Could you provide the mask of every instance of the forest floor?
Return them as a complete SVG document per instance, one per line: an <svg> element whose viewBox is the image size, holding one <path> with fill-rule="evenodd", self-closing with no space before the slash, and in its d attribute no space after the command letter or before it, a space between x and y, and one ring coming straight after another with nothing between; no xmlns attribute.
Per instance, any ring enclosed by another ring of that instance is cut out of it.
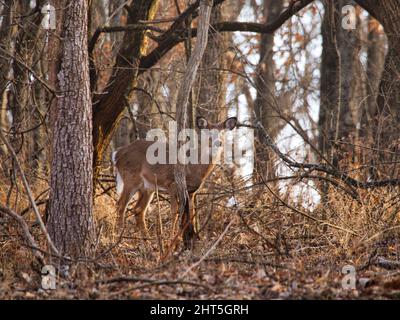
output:
<svg viewBox="0 0 400 320"><path fill-rule="evenodd" d="M103 194L96 199L95 210L96 224L99 238L94 260L72 264L68 271L57 275L55 290L46 290L42 287L44 276L40 266L22 240L20 230L14 222L0 216L0 299L276 299L400 299L399 239L398 234L399 216L395 204L399 199L399 190L393 189L378 193L367 191L360 193L361 201L331 189L323 211L320 205L311 210L279 198L278 188L273 194L262 188L252 190L252 198L247 194L237 194L238 206L226 207L227 200L231 191L225 186L220 188L216 187L212 193L199 195L197 206L201 223L200 238L192 251L184 250L180 247L169 253L168 246L171 242L171 230L168 201L160 199L160 207L155 200L148 213L150 239L143 239L136 230L134 217L129 217L125 234L120 242L112 232L115 219L115 194ZM42 247L46 248L44 238L37 226L32 226L31 231ZM33 214L25 217L34 225Z"/></svg>

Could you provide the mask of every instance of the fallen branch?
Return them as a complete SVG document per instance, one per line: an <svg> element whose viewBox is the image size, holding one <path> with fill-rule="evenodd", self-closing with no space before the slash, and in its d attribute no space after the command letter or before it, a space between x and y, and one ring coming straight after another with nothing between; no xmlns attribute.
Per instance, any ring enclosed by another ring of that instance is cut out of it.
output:
<svg viewBox="0 0 400 320"><path fill-rule="evenodd" d="M298 271L294 268L292 268L288 266L279 265L279 264L272 263L268 261L257 259L259 260L249 260L240 258L230 257L211 257L204 260L206 261L218 263L236 263L254 265L259 265L266 266L278 269L283 269L293 271Z"/></svg>
<svg viewBox="0 0 400 320"><path fill-rule="evenodd" d="M388 260L382 257L377 257L374 262L373 264L382 268L391 270L394 269L399 269L400 267L400 261L398 261Z"/></svg>

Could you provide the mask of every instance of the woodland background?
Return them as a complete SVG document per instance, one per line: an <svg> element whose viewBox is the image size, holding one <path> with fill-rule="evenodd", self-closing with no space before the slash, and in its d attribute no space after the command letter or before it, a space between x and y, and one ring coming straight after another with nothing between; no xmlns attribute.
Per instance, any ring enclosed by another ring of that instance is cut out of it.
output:
<svg viewBox="0 0 400 320"><path fill-rule="evenodd" d="M0 0L0 7L0 143L0 298L88 298L257 299L280 298L400 298L399 260L400 158L400 0L247 0L190 1L186 0L134 0L48 1L56 10L56 30L42 27L44 0ZM236 130L245 136L249 126L255 128L254 166L218 166L196 198L200 225L199 239L191 250L169 250L171 241L168 197L161 195L153 201L148 217L151 239L143 239L135 229L134 217L128 218L128 229L122 239L114 234L116 192L110 157L113 150L145 135L150 128L164 128L182 110L178 94L198 33L199 5L212 5L207 45L185 109L190 127L197 114L214 121L236 115L243 127ZM57 264L57 290L41 289L42 266L46 264ZM353 266L358 280L354 291L342 288L343 266ZM344 29L342 22L352 18L355 25ZM59 251L68 257L63 263L56 259ZM350 12L341 8L351 5Z"/></svg>

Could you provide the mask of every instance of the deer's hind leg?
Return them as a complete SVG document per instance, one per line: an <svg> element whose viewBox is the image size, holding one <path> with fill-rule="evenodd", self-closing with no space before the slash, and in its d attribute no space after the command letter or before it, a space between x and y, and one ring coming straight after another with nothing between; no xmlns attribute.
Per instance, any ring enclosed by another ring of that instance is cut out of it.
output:
<svg viewBox="0 0 400 320"><path fill-rule="evenodd" d="M152 200L154 193L154 191L145 190L141 189L143 190L139 190L139 198L135 206L134 211L135 217L136 215L138 229L139 229L144 237L149 238L149 235L146 222L146 214L148 207Z"/></svg>
<svg viewBox="0 0 400 320"><path fill-rule="evenodd" d="M129 185L124 185L122 192L117 202L117 221L115 227L115 231L119 233L123 230L125 223L125 212L129 202L134 195L138 190L138 188L132 187L127 186Z"/></svg>

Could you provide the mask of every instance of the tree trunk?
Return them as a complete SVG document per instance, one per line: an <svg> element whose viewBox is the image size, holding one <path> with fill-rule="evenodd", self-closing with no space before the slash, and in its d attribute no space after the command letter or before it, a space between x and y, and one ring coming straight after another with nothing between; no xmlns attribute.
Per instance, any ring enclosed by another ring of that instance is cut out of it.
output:
<svg viewBox="0 0 400 320"><path fill-rule="evenodd" d="M182 80L177 99L176 108L176 112L177 130L178 134L187 127L187 109L192 87L194 83L200 63L207 45L208 37L208 32L213 2L212 0L200 0L198 30L198 34L195 46L192 54L189 60L186 72ZM192 249L196 235L193 223L193 216L191 218L189 200L186 183L185 168L184 164L178 163L174 170L175 181L179 197L180 205L179 209L182 220L184 247Z"/></svg>
<svg viewBox="0 0 400 320"><path fill-rule="evenodd" d="M22 133L31 127L35 126L36 122L31 120L37 115L29 100L32 93L31 86L32 81L29 77L29 71L20 63L22 62L27 65L32 65L33 55L37 45L38 41L40 18L39 14L32 14L29 2L21 0L16 1L12 1L6 5L11 7L11 14L15 15L14 20L9 21L9 33L14 28L15 34L10 38L5 35L4 43L10 43L7 52L16 57L11 60L11 65L13 81L10 87L9 102L8 104L12 115L12 131L13 133L12 142L24 167L31 167L33 163L28 163L35 151L32 147L34 143L32 139L33 135L33 131ZM26 17L25 23L31 26L28 32L26 25L18 23L16 27L12 28L20 16ZM37 8L41 5L41 1L36 2Z"/></svg>
<svg viewBox="0 0 400 320"><path fill-rule="evenodd" d="M400 35L400 0L382 0L378 1L374 0L355 0L359 4L381 23L387 36L388 49L380 82L376 105L377 105L377 112L375 116L375 122L373 136L376 150L382 150L390 148L391 153L378 152L378 163L389 162L394 163L384 167L380 165L375 175L383 175L385 178L390 177L395 177L399 175L400 168L398 164L400 147L400 52L400 43L399 39Z"/></svg>
<svg viewBox="0 0 400 320"><path fill-rule="evenodd" d="M10 40L11 38L12 28L10 28L11 23L13 19L12 0L6 0L4 3L3 8L1 12L2 19L0 27L0 38L4 44L4 49L8 51L11 46ZM9 71L10 70L9 61L4 55L0 55L0 94L2 95L6 87Z"/></svg>
<svg viewBox="0 0 400 320"><path fill-rule="evenodd" d="M206 49L203 56L201 65L203 70L200 74L199 80L197 108L198 108L200 114L210 121L217 122L220 114L223 98L221 95L223 84L223 74L220 69L223 67L224 53L224 43L223 35L219 33L212 33L209 37ZM221 6L215 6L212 11L210 21L211 24L215 24L221 21Z"/></svg>
<svg viewBox="0 0 400 320"><path fill-rule="evenodd" d="M360 121L360 130L359 136L361 140L361 143L369 142L373 139L372 134L371 125L373 124L373 120L377 114L377 99L381 75L383 70L386 52L385 48L386 46L386 40L384 35L379 32L379 23L369 15L368 25L369 23L368 45L367 52L368 56L367 69L367 83L366 87L367 95L367 103L361 112Z"/></svg>
<svg viewBox="0 0 400 320"><path fill-rule="evenodd" d="M337 143L344 139L349 140L350 137L355 135L356 120L354 115L360 107L363 94L360 94L361 88L359 84L363 83L361 68L359 60L359 53L361 47L358 34L359 29L358 22L355 30L351 29L344 29L341 25L341 21L342 17L341 12L343 6L350 4L354 4L353 1L345 0L336 1L326 0L325 11L322 25L323 47L321 66L321 84L319 120L319 147L321 151L333 165L338 166L340 161L339 154L344 155L350 150L342 147Z"/></svg>
<svg viewBox="0 0 400 320"><path fill-rule="evenodd" d="M380 24L369 14L368 23L367 56L368 59L366 73L366 103L361 106L360 115L360 119L358 137L358 144L363 145L374 146L375 136L377 131L376 124L377 126L378 110L377 100L379 89L380 81L384 66L386 51L386 36L379 30ZM359 155L360 163L369 163L371 164L366 173L365 179L376 178L378 173L376 165L379 161L379 153L373 152L367 149L359 148Z"/></svg>
<svg viewBox="0 0 400 320"><path fill-rule="evenodd" d="M394 141L394 136L389 134L394 133L397 139L400 135L400 131L398 126L400 118L400 44L399 40L400 32L400 0L382 0L378 1L374 0L355 0L381 23L387 36L388 46L388 50L386 55L383 73L381 79L377 101L378 109L382 122L380 127L388 133L382 135L382 142L387 139ZM388 124L387 120L392 121L387 127L384 123Z"/></svg>
<svg viewBox="0 0 400 320"><path fill-rule="evenodd" d="M359 87L363 82L359 57L360 45L358 35L359 22L357 21L356 29L344 29L341 24L342 18L342 7L349 4L353 4L353 1L345 0L327 0L325 3L325 11L321 29L323 41L323 47L321 63L320 98L320 106L318 123L319 137L319 148L325 160L336 167L339 167L341 158L339 156L345 157L349 148L344 147L338 142L345 138L348 142L351 134L356 135L356 120L353 116L352 111L356 112L360 107L357 99L362 99L363 95L359 91ZM320 185L322 202L325 203L329 184L322 181ZM326 213L322 212L322 219L326 219Z"/></svg>
<svg viewBox="0 0 400 320"><path fill-rule="evenodd" d="M94 226L92 212L92 153L93 149L92 140L92 111L89 74L89 64L87 46L87 16L88 10L87 1L72 1L65 5L61 54L61 63L57 86L60 93L56 100L56 109L54 113L53 136L49 208L48 231L55 245L61 253L74 257L86 255L90 253L90 245L94 238Z"/></svg>
<svg viewBox="0 0 400 320"><path fill-rule="evenodd" d="M273 58L274 34L262 34L260 41L260 56L257 69L257 73L255 81L257 91L257 95L254 104L254 112L256 117L268 131L272 139L274 140L279 130L279 126L278 115L274 107L276 99L275 80L275 64ZM271 158L271 151L263 149L256 153L256 169L267 179L273 178L275 175ZM279 15L282 10L283 4L283 0L264 0L263 7L264 23L270 23Z"/></svg>
<svg viewBox="0 0 400 320"><path fill-rule="evenodd" d="M9 128L9 122L7 118L8 100L8 93L6 89L8 84L9 79L10 65L9 60L4 56L0 54L0 127L4 130ZM11 23L13 19L13 14L14 14L12 6L13 2L12 0L5 0L3 6L1 13L2 18L0 28L0 38L4 44L4 50L10 51L11 46L11 42L12 28L10 28ZM7 150L3 143L0 147L0 153L6 154ZM6 170L4 170L7 176Z"/></svg>

